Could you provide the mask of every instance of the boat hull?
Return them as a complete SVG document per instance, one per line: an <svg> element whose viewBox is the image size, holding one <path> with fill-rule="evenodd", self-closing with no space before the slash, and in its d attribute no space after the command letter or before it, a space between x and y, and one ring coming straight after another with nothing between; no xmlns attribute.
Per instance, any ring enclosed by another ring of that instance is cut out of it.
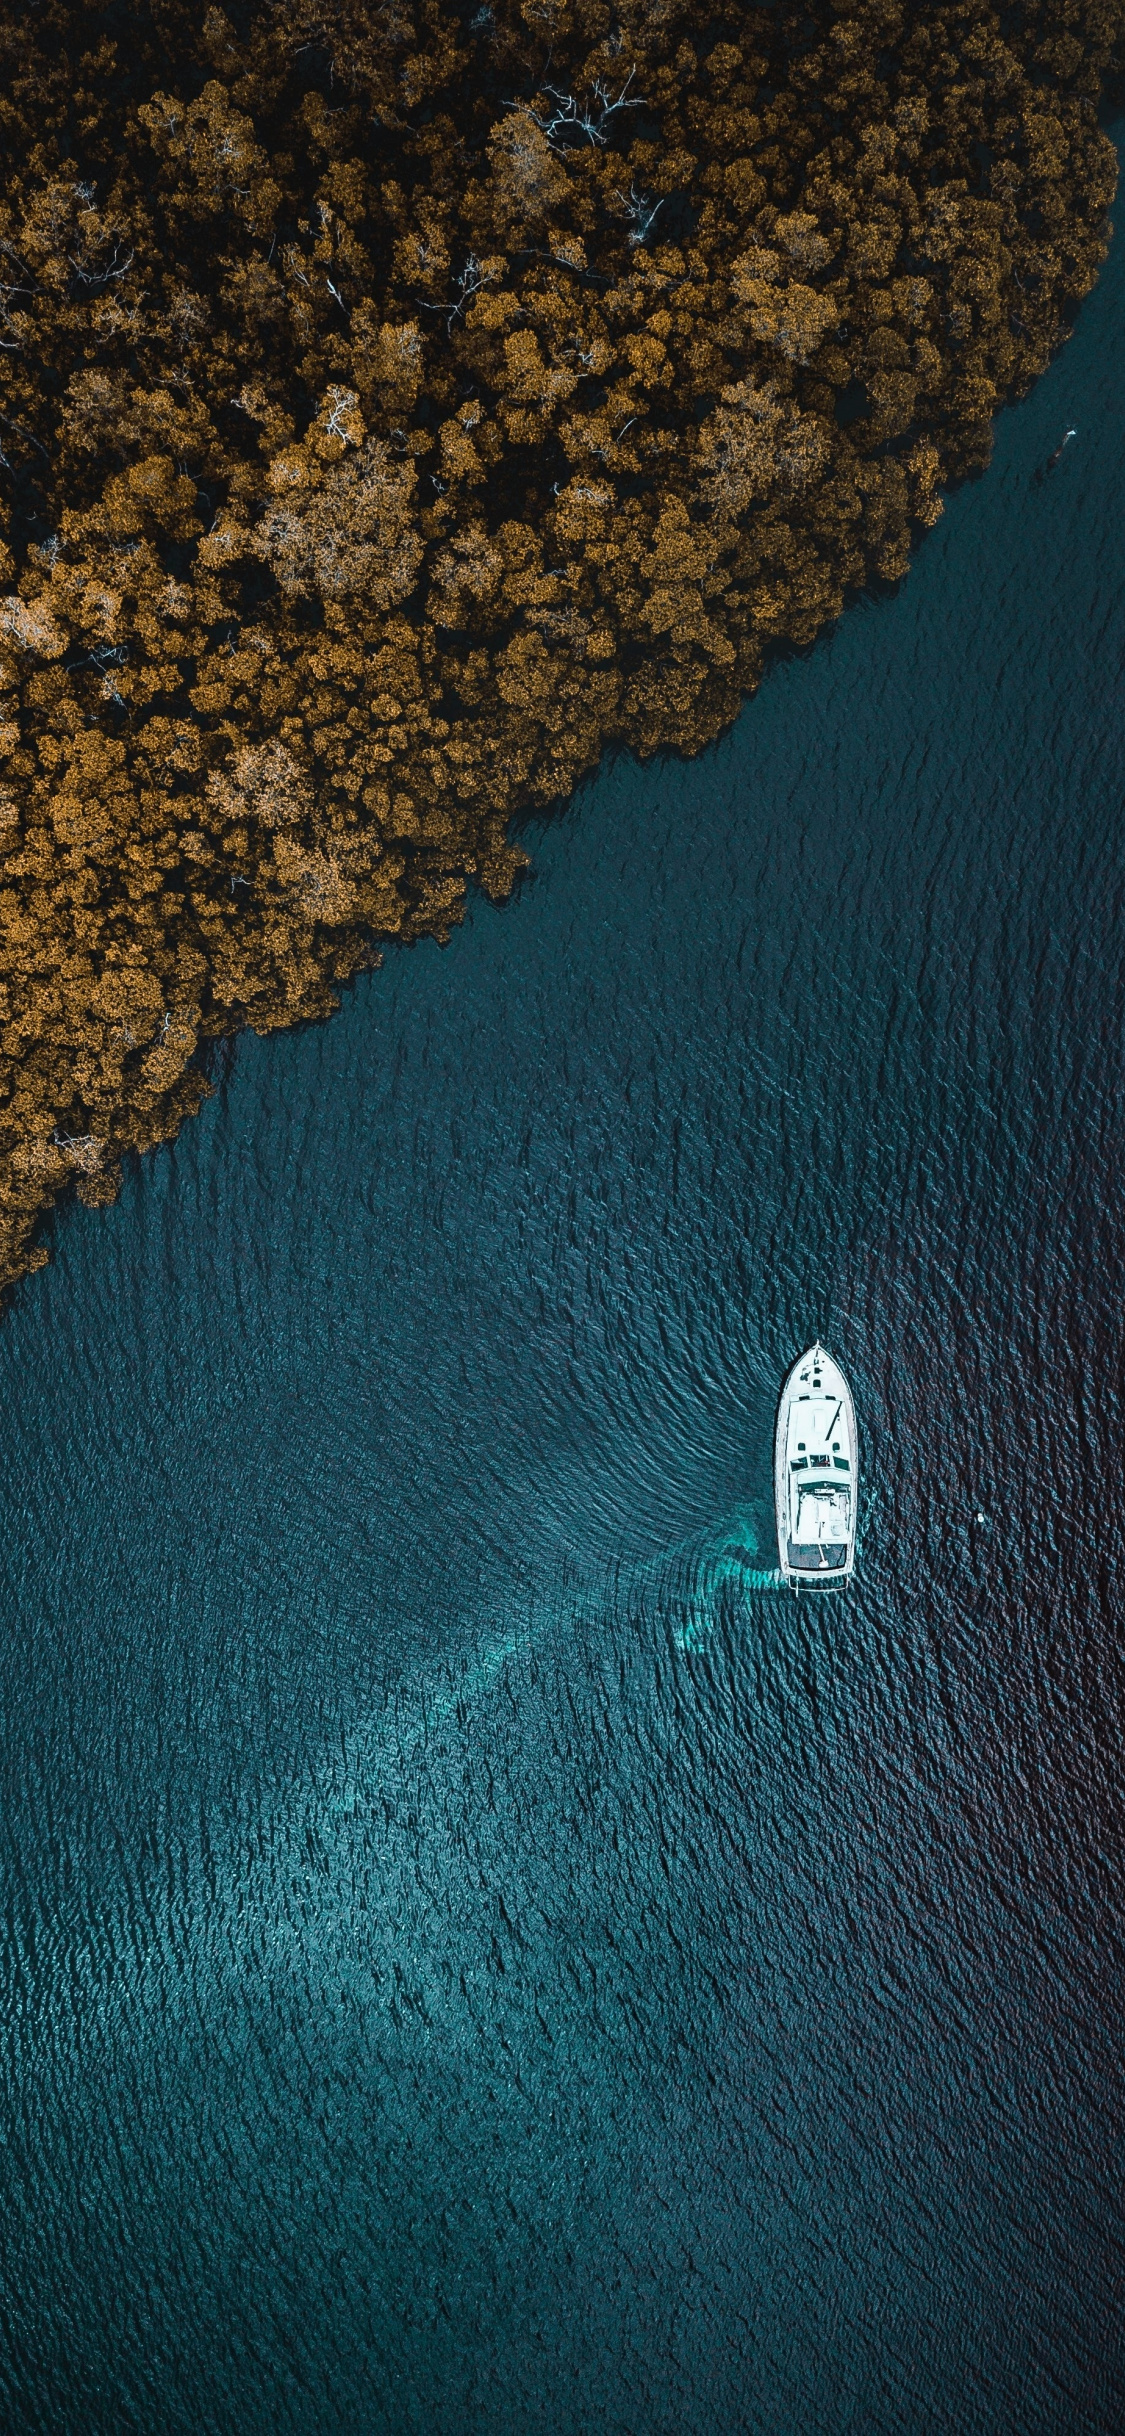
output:
<svg viewBox="0 0 1125 2436"><path fill-rule="evenodd" d="M775 1435L775 1510L780 1570L795 1587L823 1590L843 1586L854 1571L858 1494L858 1445L853 1399L841 1369L818 1342L802 1355L789 1374L782 1389Z"/></svg>

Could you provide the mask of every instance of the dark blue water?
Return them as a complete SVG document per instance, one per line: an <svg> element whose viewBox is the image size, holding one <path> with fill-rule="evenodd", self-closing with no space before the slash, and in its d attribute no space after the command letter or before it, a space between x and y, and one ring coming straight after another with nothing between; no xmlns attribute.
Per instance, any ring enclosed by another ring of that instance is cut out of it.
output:
<svg viewBox="0 0 1125 2436"><path fill-rule="evenodd" d="M991 473L955 500L897 599L854 609L831 644L776 671L731 738L691 767L615 765L532 837L535 876L508 910L478 905L451 947L391 956L327 1026L230 1050L215 1099L174 1148L134 1169L113 1212L61 1216L51 1270L20 1292L0 1332L3 1666L0 2425L15 2432L440 2436L775 2436L1115 2430L1123 2424L1122 1436L1125 663L1124 245L1061 360L1000 433ZM819 1330L854 1382L867 1481L857 1583L845 1598L799 1601L771 1587L770 1443L780 1375ZM1028 479L1070 423L1080 435L1047 484Z"/></svg>

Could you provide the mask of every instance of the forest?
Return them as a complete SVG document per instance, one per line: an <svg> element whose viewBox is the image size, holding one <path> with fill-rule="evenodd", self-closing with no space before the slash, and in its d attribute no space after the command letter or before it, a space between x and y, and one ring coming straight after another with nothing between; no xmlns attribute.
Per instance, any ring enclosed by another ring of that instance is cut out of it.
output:
<svg viewBox="0 0 1125 2436"><path fill-rule="evenodd" d="M856 593L899 582L948 487L986 466L997 408L1026 391L1063 340L1104 256L1117 161L1100 116L1121 85L1125 0L913 0L706 0L252 0L204 11L182 0L43 0L0 24L0 1285L43 1264L42 1215L68 1186L90 1204L114 1197L124 1155L169 1139L206 1094L206 1043L246 1024L261 1032L330 1012L342 984L389 940L448 939L474 884L503 899L524 861L512 817L562 798L608 748L695 753L731 720L774 652L810 646Z"/></svg>

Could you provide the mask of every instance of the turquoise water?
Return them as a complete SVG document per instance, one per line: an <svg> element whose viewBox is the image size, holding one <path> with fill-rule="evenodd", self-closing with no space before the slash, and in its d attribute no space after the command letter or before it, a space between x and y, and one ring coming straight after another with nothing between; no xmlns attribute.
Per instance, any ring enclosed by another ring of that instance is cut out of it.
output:
<svg viewBox="0 0 1125 2436"><path fill-rule="evenodd" d="M858 604L828 645L779 667L729 737L694 765L614 763L529 837L535 871L516 902L358 982L331 1025L224 1051L214 1100L176 1146L133 1169L114 1211L60 1215L50 1270L19 1292L0 1333L4 1688L0 2423L15 2430L584 2436L1116 2430L1125 2414L1118 2286L1122 2231L1122 1055L1125 251L1120 244L1071 344L1029 402L1001 421L992 471L955 500L896 599ZM855 1388L867 1481L857 1581L846 1597L798 1601L776 1584L769 1449L780 1376L819 1331ZM1080 435L1048 483L1030 479L1070 423Z"/></svg>

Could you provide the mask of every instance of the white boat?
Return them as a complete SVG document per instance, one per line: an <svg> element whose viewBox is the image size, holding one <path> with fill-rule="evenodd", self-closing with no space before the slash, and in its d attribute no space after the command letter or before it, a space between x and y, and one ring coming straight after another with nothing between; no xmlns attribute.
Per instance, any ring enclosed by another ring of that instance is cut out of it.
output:
<svg viewBox="0 0 1125 2436"><path fill-rule="evenodd" d="M780 1567L786 1578L798 1586L829 1588L846 1582L854 1567L858 1481L858 1445L853 1401L843 1372L818 1342L796 1362L782 1389L775 1436L775 1499Z"/></svg>

